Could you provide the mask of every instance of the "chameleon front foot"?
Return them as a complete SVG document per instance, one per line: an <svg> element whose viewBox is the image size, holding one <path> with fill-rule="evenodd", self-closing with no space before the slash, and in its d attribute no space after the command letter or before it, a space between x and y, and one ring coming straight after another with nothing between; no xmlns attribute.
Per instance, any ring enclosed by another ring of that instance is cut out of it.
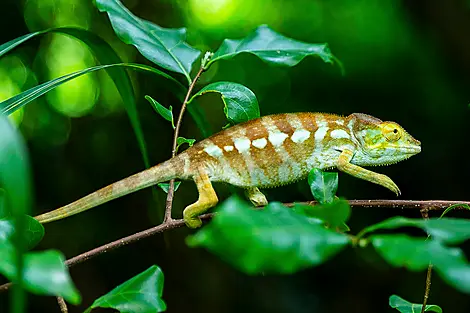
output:
<svg viewBox="0 0 470 313"><path fill-rule="evenodd" d="M377 184L381 185L386 188L390 190L396 194L398 197L401 193L399 187L394 183L392 179L385 175L381 174L380 173L377 179Z"/></svg>
<svg viewBox="0 0 470 313"><path fill-rule="evenodd" d="M198 201L190 205L184 209L183 214L183 218L186 224L190 228L197 228L201 226L203 221L198 217L210 208L214 206L218 203L218 199L207 174L203 170L199 170L198 175L195 175L194 178L199 195Z"/></svg>
<svg viewBox="0 0 470 313"><path fill-rule="evenodd" d="M252 188L249 188L245 190L245 193L249 200L256 206L265 206L269 203L268 202L264 194L256 187Z"/></svg>
<svg viewBox="0 0 470 313"><path fill-rule="evenodd" d="M185 208L185 210L183 213L183 218L186 225L190 228L198 228L202 226L202 220L197 216L190 216L188 211L188 214Z"/></svg>

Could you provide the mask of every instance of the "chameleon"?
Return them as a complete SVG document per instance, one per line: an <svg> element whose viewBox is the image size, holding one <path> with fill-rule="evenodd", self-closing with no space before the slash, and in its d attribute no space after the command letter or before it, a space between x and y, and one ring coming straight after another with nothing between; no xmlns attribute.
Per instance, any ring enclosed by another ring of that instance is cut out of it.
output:
<svg viewBox="0 0 470 313"><path fill-rule="evenodd" d="M267 204L267 198L258 188L269 188L284 185L298 181L306 177L312 168L327 169L335 168L353 176L388 188L398 196L400 192L399 188L388 176L371 171L361 166L389 165L407 159L421 151L421 143L406 132L399 124L389 121L384 121L366 114L354 113L345 117L333 114L304 112L268 115L229 127L195 144L171 159L100 189L70 204L35 217L41 224L65 218L125 195L150 186L173 179L194 180L198 193L198 200L184 209L183 216L186 225L191 228L199 228L202 222L199 216L218 203L218 199L211 182L223 182L243 188L249 200L256 206L263 206Z"/></svg>

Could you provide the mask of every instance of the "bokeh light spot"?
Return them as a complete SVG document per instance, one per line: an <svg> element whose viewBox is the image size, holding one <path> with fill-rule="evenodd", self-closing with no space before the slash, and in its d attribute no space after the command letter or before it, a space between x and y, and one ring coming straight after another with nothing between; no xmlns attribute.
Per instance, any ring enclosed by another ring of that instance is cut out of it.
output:
<svg viewBox="0 0 470 313"><path fill-rule="evenodd" d="M235 0L189 0L189 4L192 15L197 19L200 24L207 26L219 26L229 21L236 11L237 4Z"/></svg>
<svg viewBox="0 0 470 313"><path fill-rule="evenodd" d="M67 116L74 117L84 116L92 110L97 100L99 91L94 73L81 76L59 86L47 94L47 99L51 106L57 111ZM87 47L79 41L62 35L54 35L51 43L45 56L47 66L49 70L49 79L53 79L94 65L93 57Z"/></svg>

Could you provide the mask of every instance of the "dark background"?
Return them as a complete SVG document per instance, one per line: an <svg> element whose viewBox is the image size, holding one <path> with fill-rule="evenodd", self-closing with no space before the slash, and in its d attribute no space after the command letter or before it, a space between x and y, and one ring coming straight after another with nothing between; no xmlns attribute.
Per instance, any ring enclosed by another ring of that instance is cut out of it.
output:
<svg viewBox="0 0 470 313"><path fill-rule="evenodd" d="M310 56L294 68L271 67L253 56L244 55L219 63L203 76L197 89L209 82L227 80L244 84L256 93L262 114L303 111L330 112L344 115L361 112L397 122L422 143L422 153L404 162L375 170L390 176L402 190L401 199L429 199L468 200L468 155L470 72L470 1L331 0L205 0L133 0L124 2L133 13L164 27L188 27L188 43L202 50L216 50L223 39L243 37L264 22L284 35L308 42L328 43L332 51L344 64L346 75L341 77L339 69ZM204 250L188 248L183 240L193 231L183 228L157 235L101 256L71 269L71 275L83 297L82 305L69 308L71 312L82 312L95 299L153 264L160 265L165 275L164 299L170 312L340 312L359 313L394 312L388 306L388 297L395 293L414 303L422 302L426 274L391 268L370 249L346 249L324 265L287 276L246 276ZM108 184L144 169L134 134L115 88L104 72L64 85L61 89L37 100L14 117L28 143L34 178L35 201L34 214L57 208ZM166 195L158 189L156 200L148 189L108 203L88 212L46 226L46 235L38 249L54 248L60 250L69 258L98 246L158 224ZM3 0L0 4L0 44L27 33L51 27L71 25L86 28L107 39L126 62L148 63L133 48L120 43L113 33L106 16L100 13L87 0ZM18 48L0 60L0 101L51 78L96 64L90 51L76 41L60 35L48 35ZM171 156L172 127L154 112L143 97L148 94L166 106L171 105L178 110L180 105L161 80L149 75L132 72L140 116L152 163L156 164ZM440 305L446 313L470 312L470 297L451 288L434 274L430 302ZM393 199L394 195L382 187L341 174L338 195L351 199ZM349 225L355 234L363 227L394 215L420 217L419 211L381 209L355 209ZM294 185L267 191L268 199L288 202L312 199L304 181ZM199 101L215 131L226 124L218 96L207 95ZM174 217L180 217L182 209L198 197L193 183L183 183L177 192L174 204ZM30 296L29 311L34 312L59 312L55 298ZM188 114L184 122L181 135L188 138L203 138ZM215 185L221 200L232 193L227 186ZM8 297L0 293L0 312L7 312Z"/></svg>

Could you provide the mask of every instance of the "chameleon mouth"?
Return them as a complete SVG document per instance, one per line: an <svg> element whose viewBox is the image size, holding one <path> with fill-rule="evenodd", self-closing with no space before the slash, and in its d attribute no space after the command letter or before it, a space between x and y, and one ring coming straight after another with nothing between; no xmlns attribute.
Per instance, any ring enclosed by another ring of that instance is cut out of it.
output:
<svg viewBox="0 0 470 313"><path fill-rule="evenodd" d="M421 152L421 146L406 146L408 147L403 147L401 148L404 153L409 154L416 154Z"/></svg>

